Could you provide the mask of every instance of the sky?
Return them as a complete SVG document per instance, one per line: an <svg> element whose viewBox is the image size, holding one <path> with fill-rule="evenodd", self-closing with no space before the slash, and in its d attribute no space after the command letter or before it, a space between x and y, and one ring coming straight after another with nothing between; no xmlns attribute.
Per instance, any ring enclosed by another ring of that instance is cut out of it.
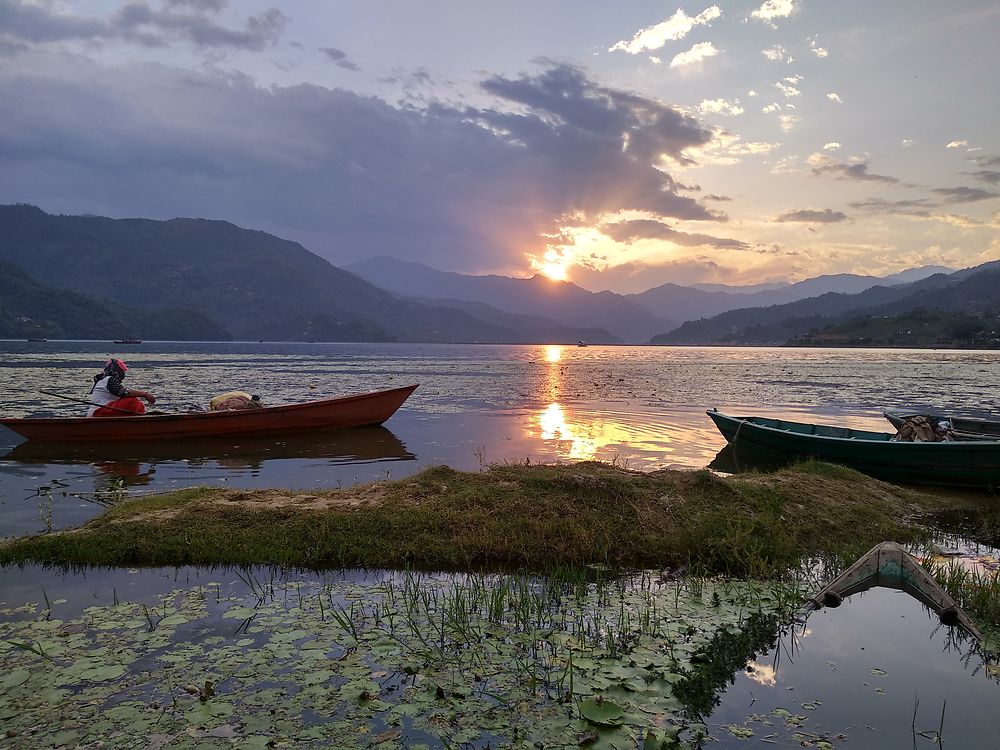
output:
<svg viewBox="0 0 1000 750"><path fill-rule="evenodd" d="M798 280L826 273L886 274L928 264L965 267L1000 258L1000 63L1000 5L993 0L840 0L754 0L750 2L666 2L391 0L86 0L0 0L0 203L32 203L49 212L163 219L186 216L220 219L292 239L339 266L385 255L462 273L566 278L594 291L639 292L666 282L747 284Z"/></svg>

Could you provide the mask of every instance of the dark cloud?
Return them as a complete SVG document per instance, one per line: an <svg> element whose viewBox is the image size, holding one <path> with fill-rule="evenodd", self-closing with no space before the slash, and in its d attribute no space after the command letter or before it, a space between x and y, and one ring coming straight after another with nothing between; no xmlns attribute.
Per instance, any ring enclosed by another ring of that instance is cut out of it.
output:
<svg viewBox="0 0 1000 750"><path fill-rule="evenodd" d="M896 178L868 172L868 161L846 162L838 162L829 157L821 155L814 155L809 161L813 175L831 175L840 179L876 182L895 184L900 181Z"/></svg>
<svg viewBox="0 0 1000 750"><path fill-rule="evenodd" d="M623 208L644 210L663 216L690 219L725 219L724 215L710 211L694 199L678 195L678 182L652 165L669 156L681 162L689 161L684 149L707 144L713 135L694 119L661 102L597 84L576 66L551 63L541 74L510 79L497 76L482 82L483 89L508 103L520 104L523 111L513 113L497 109L466 112L467 117L496 133L511 146L535 156L529 164L522 161L524 167L545 172L588 220L597 214Z"/></svg>
<svg viewBox="0 0 1000 750"><path fill-rule="evenodd" d="M327 57L337 65L342 68L354 71L361 70L356 64L349 60L347 54L342 50L335 48L320 48L320 51L324 53Z"/></svg>
<svg viewBox="0 0 1000 750"><path fill-rule="evenodd" d="M994 170L979 170L974 172L968 173L972 176L985 182L995 185L1000 184L1000 171Z"/></svg>
<svg viewBox="0 0 1000 750"><path fill-rule="evenodd" d="M166 5L171 8L183 7L202 12L206 12L217 13L227 6L229 0L166 0Z"/></svg>
<svg viewBox="0 0 1000 750"><path fill-rule="evenodd" d="M932 192L945 196L944 201L945 204L951 204L968 203L1000 197L998 194L978 188L961 186L953 188L934 188Z"/></svg>
<svg viewBox="0 0 1000 750"><path fill-rule="evenodd" d="M976 162L984 166L994 167L1000 167L1000 156L985 156L977 159Z"/></svg>
<svg viewBox="0 0 1000 750"><path fill-rule="evenodd" d="M877 198L873 198L863 201L848 203L851 208L871 213L899 214L925 216L929 214L931 209L938 207L938 203L927 199L916 199L891 201Z"/></svg>
<svg viewBox="0 0 1000 750"><path fill-rule="evenodd" d="M716 215L691 198L677 195L674 181L650 162L660 152L683 156L684 147L706 142L709 133L661 103L597 85L577 69L550 69L540 76L489 80L496 106L393 106L378 98L310 85L260 87L249 77L233 73L181 71L153 64L106 69L79 59L55 72L54 59L35 51L0 69L0 101L18 102L0 117L0 202L32 201L53 212L159 217L198 216L221 218L288 237L343 263L385 253L459 270L524 268L523 252L540 252L559 227L625 210L646 210L664 218L707 219ZM635 148L622 152L621 133L630 132Z"/></svg>
<svg viewBox="0 0 1000 750"><path fill-rule="evenodd" d="M741 241L725 238L720 238L705 234L689 233L678 231L665 223L653 220L633 220L629 221L604 224L601 228L602 233L619 242L629 244L642 239L653 239L666 240L679 245L690 246L707 245L724 248L748 248L747 244Z"/></svg>
<svg viewBox="0 0 1000 750"><path fill-rule="evenodd" d="M773 220L776 222L796 222L819 223L835 223L844 221L848 218L843 212L826 209L800 209L786 212L779 215Z"/></svg>
<svg viewBox="0 0 1000 750"><path fill-rule="evenodd" d="M280 36L288 19L279 9L271 8L247 19L244 30L229 29L210 20L202 11L211 10L217 2L174 2L165 10L157 10L142 2L129 3L107 18L88 17L54 12L48 7L15 0L0 0L0 38L10 43L20 42L40 45L53 42L70 41L100 42L123 41L149 46L163 46L172 42L185 41L200 47L226 47L260 50L274 44ZM196 12L179 12L170 6L189 6Z"/></svg>
<svg viewBox="0 0 1000 750"><path fill-rule="evenodd" d="M703 200L710 200L720 202L727 202L732 201L732 197L714 194L707 194L703 196Z"/></svg>

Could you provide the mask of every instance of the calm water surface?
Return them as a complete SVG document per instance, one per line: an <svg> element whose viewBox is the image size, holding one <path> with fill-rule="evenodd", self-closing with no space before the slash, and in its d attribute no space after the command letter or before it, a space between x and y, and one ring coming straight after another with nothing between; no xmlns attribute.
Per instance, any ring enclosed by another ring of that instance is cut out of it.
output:
<svg viewBox="0 0 1000 750"><path fill-rule="evenodd" d="M160 409L182 411L230 389L258 392L268 405L417 383L421 387L383 429L302 439L103 447L56 457L25 444L0 460L0 536L74 525L100 510L92 501L127 487L133 494L201 484L237 486L334 487L383 478L399 478L439 463L470 471L492 462L605 460L641 469L706 467L725 443L703 412L710 407L885 430L881 408L929 406L958 411L1000 412L1000 352L787 349L348 344L146 343L124 349L105 342L0 342L0 408L9 416L76 415L86 408L39 393L41 388L85 399L92 375L109 355L126 357L130 365L129 383L156 393ZM0 452L17 438L0 435Z"/></svg>
<svg viewBox="0 0 1000 750"><path fill-rule="evenodd" d="M74 416L85 408L40 394L40 388L85 398L91 377L109 355L127 358L130 384L156 392L159 409L184 410L232 388L258 393L270 405L417 383L421 387L384 427L293 439L96 447L54 457L25 443L0 458L0 537L78 525L119 497L194 485L254 487L330 488L383 478L399 478L438 463L472 471L492 462L605 460L640 469L705 467L725 444L703 412L708 408L886 430L881 408L933 407L968 413L1000 413L1000 352L850 350L349 344L231 344L147 343L123 351L103 342L0 342L0 409L9 416ZM708 723L721 747L799 746L779 710L809 716L809 730L845 736L834 744L855 748L932 747L936 744L911 732L915 700L919 700L917 729L937 729L944 700L948 700L943 745L958 748L996 748L1000 725L996 676L915 602L896 592L874 591L849 599L841 609L815 612L804 626L757 659L753 672L737 672ZM0 570L0 599L9 603L38 600L40 590L75 610L114 596L135 601L178 585L192 585L219 573L181 570L59 572L30 567ZM744 725L755 732L750 739L737 738L725 726ZM13 445L12 437L0 435L0 453Z"/></svg>

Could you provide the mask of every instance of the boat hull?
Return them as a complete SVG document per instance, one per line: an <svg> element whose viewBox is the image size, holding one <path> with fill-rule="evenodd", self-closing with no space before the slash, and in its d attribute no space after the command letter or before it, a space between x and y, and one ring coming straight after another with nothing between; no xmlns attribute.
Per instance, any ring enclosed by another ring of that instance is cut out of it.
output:
<svg viewBox="0 0 1000 750"><path fill-rule="evenodd" d="M159 441L178 439L279 435L378 425L390 418L418 386L411 386L363 394L257 409L216 412L192 412L162 415L24 419L0 419L1 424L31 442L57 443Z"/></svg>
<svg viewBox="0 0 1000 750"><path fill-rule="evenodd" d="M755 417L733 417L710 409L707 413L722 434L736 450L746 448L751 452L788 460L815 459L847 466L877 478L893 482L944 486L987 487L1000 487L1000 442L993 440L938 442L892 442L890 434L834 428ZM844 434L840 436L806 433L807 428Z"/></svg>

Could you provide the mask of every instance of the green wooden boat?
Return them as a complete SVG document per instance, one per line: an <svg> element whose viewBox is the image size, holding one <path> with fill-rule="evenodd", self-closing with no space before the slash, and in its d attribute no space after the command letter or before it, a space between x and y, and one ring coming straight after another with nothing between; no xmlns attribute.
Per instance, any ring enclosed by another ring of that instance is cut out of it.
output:
<svg viewBox="0 0 1000 750"><path fill-rule="evenodd" d="M733 417L713 409L706 412L735 451L744 448L753 453L790 460L811 458L847 466L877 478L892 482L952 486L981 487L1000 487L1000 441L987 439L946 442L897 442L887 433L795 422L756 416Z"/></svg>

